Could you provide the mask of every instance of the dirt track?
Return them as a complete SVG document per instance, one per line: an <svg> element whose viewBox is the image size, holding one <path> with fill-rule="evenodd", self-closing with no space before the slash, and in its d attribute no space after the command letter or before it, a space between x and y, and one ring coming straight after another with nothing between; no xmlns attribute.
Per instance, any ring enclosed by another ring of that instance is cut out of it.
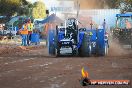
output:
<svg viewBox="0 0 132 88"><path fill-rule="evenodd" d="M84 88L80 85L79 80L81 77L81 68L85 66L88 70L90 79L127 79L132 80L132 52L130 51L124 54L123 53L119 54L114 54L117 52L111 51L109 56L103 57L61 57L55 58L57 57L48 56L46 48L43 47L39 48L26 48L19 47L11 50L6 50L9 52L5 52L5 55L1 54L0 55L0 88ZM107 86L90 86L85 88L132 88L132 86L128 85L121 86L119 85L117 86L111 85ZM19 48L23 48L23 52L19 51L21 49ZM14 49L18 49L17 50L13 52Z"/></svg>

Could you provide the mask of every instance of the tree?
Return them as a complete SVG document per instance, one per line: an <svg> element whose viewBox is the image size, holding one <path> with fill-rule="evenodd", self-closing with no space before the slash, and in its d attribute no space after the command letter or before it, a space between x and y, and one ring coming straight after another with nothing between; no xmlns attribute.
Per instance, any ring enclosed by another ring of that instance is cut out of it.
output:
<svg viewBox="0 0 132 88"><path fill-rule="evenodd" d="M32 13L33 18L36 19L41 18L45 18L46 16L46 8L44 3L39 1L34 3L34 7Z"/></svg>
<svg viewBox="0 0 132 88"><path fill-rule="evenodd" d="M132 0L121 0L122 2L121 1L119 6L123 13L124 12L132 12Z"/></svg>
<svg viewBox="0 0 132 88"><path fill-rule="evenodd" d="M127 11L132 11L132 0L105 0L103 1L107 1L106 2L110 9L111 8L117 8L121 9L122 12Z"/></svg>
<svg viewBox="0 0 132 88"><path fill-rule="evenodd" d="M25 0L0 0L0 10L1 8L0 13L1 15L5 15L5 16L9 17L15 14L16 13L19 15L28 14L28 5L32 4L30 3Z"/></svg>
<svg viewBox="0 0 132 88"><path fill-rule="evenodd" d="M17 11L17 7L21 4L20 3L19 4L20 0L1 0L0 3L0 9L1 7L0 13L3 15L7 15L5 16L12 15Z"/></svg>

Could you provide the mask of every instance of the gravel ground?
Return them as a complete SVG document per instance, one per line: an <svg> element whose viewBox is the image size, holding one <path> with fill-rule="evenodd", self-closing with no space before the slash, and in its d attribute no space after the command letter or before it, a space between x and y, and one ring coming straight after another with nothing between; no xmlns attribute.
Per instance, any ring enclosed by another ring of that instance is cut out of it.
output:
<svg viewBox="0 0 132 88"><path fill-rule="evenodd" d="M112 47L110 47L110 53L108 56L104 57L68 57L70 56L63 57L59 57L57 58L53 56L48 56L46 47L41 46L29 47L21 47L19 46L15 47L3 46L0 51L0 88L132 88L132 86L130 85L108 85L100 86L102 85L94 86L96 85L84 87L81 86L79 81L81 77L81 69L82 67L86 67L89 73L89 78L92 79L127 79L132 80L132 50L125 50L125 54L122 49L117 48L116 46Z"/></svg>

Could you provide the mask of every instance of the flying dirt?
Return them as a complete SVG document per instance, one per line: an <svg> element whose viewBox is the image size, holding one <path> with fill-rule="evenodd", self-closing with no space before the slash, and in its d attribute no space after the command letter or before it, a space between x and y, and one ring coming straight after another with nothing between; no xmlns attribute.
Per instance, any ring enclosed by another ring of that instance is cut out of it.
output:
<svg viewBox="0 0 132 88"><path fill-rule="evenodd" d="M89 76L92 79L125 79L132 80L132 63L131 65L132 59L131 50L125 50L125 54L123 49L118 48L118 45L113 44L113 46L111 45L109 52L111 53L107 56L103 57L95 57L97 56L89 57L68 57L70 56L60 57L56 58L56 57L48 55L47 48L43 46L33 47L27 48L17 47L19 48L8 47L10 46L2 47L10 51L10 49L12 53L5 52L0 55L0 87L3 88L17 88L21 86L21 87L26 88L82 88L81 84L80 84L79 80L81 77L81 68L85 66L88 68ZM110 87L115 88L119 87L124 88L130 88L130 85L118 85L114 86L114 85L101 86L97 86L93 85L94 86L89 86L89 88L112 88ZM18 49L21 48L23 49Z"/></svg>

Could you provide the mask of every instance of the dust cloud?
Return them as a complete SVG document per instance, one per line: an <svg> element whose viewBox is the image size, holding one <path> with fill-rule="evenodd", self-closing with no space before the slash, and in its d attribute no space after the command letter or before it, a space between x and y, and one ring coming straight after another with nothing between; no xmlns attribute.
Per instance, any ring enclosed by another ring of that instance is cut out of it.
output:
<svg viewBox="0 0 132 88"><path fill-rule="evenodd" d="M124 48L123 47L117 40L111 40L110 38L109 47L109 52L108 56L125 56L129 54L131 54L129 50Z"/></svg>

